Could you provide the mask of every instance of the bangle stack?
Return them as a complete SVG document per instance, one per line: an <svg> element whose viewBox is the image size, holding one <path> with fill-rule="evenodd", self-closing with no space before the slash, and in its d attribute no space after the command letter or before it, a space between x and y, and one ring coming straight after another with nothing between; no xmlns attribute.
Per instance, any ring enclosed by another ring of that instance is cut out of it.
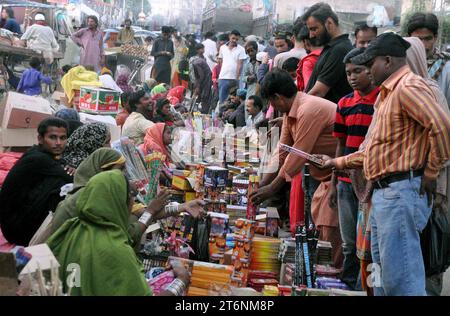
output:
<svg viewBox="0 0 450 316"><path fill-rule="evenodd" d="M186 286L183 281L179 280L181 279L176 278L176 279L172 281L172 283L168 286L166 290L170 292L176 296L182 296L186 288Z"/></svg>
<svg viewBox="0 0 450 316"><path fill-rule="evenodd" d="M138 221L147 227L148 227L151 222L152 218L152 214L148 213L150 212L145 211L139 219Z"/></svg>
<svg viewBox="0 0 450 316"><path fill-rule="evenodd" d="M170 205L165 206L165 207L164 211L167 216L175 216L179 214L179 204L173 205L174 204Z"/></svg>

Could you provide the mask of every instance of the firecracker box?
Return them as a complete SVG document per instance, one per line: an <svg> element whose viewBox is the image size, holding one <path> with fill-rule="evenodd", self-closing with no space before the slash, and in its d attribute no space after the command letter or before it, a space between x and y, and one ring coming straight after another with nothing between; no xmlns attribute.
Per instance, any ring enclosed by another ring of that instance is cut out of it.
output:
<svg viewBox="0 0 450 316"><path fill-rule="evenodd" d="M278 212L276 208L272 207L268 207L267 209L266 228L266 236L274 237L278 237L279 227L279 221L280 217Z"/></svg>
<svg viewBox="0 0 450 316"><path fill-rule="evenodd" d="M117 113L119 108L120 92L109 89L104 88L92 87L81 87L80 92L80 102L79 106L80 110L84 112L102 114Z"/></svg>
<svg viewBox="0 0 450 316"><path fill-rule="evenodd" d="M39 96L31 96L14 92L9 92L6 96L4 106L1 107L4 108L2 116L2 129L21 129L23 128L36 129L40 123L40 122L49 117L52 116L52 110L49 101Z"/></svg>
<svg viewBox="0 0 450 316"><path fill-rule="evenodd" d="M169 202L173 202L184 203L184 193L183 191L175 190L170 190L170 195Z"/></svg>
<svg viewBox="0 0 450 316"><path fill-rule="evenodd" d="M191 187L186 177L177 176L173 176L172 179L172 187L178 190L185 191L190 191L191 189Z"/></svg>
<svg viewBox="0 0 450 316"><path fill-rule="evenodd" d="M223 188L226 187L228 176L228 169L223 168L214 166L210 166L212 167L207 167L205 170L204 185L208 187L219 187Z"/></svg>
<svg viewBox="0 0 450 316"><path fill-rule="evenodd" d="M185 201L188 202L196 199L196 192L194 191L192 192L189 191L185 192Z"/></svg>

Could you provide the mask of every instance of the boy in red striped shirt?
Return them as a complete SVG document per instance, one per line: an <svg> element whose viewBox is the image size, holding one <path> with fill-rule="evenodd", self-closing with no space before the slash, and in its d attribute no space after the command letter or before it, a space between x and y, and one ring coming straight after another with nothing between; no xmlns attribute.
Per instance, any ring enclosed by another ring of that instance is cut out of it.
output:
<svg viewBox="0 0 450 316"><path fill-rule="evenodd" d="M347 80L354 91L341 99L338 103L334 131L333 135L338 139L338 145L336 153L336 157L344 156L357 151L360 145L364 140L373 116L375 102L379 93L379 88L374 86L373 82L366 67L352 64L350 60L364 51L364 48L355 48L345 56L344 61L346 68ZM359 203L357 196L355 194L351 181L348 177L341 177L333 173L332 184L332 192L330 196L330 206L339 210L339 219L341 234L343 245L344 263L342 276L342 280L352 289L359 290L361 285L358 279L360 270L359 261L356 254L357 222Z"/></svg>

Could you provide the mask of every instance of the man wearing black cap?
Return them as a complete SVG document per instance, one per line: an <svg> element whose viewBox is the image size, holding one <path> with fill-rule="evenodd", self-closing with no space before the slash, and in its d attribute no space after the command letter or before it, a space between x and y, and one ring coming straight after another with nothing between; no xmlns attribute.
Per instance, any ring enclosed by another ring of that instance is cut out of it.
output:
<svg viewBox="0 0 450 316"><path fill-rule="evenodd" d="M155 42L152 49L151 55L155 57L155 61L154 65L155 71L155 78L158 83L163 83L170 84L171 78L171 70L170 61L174 56L174 48L173 43L170 38L172 31L171 27L167 26L163 26L161 30L162 34Z"/></svg>
<svg viewBox="0 0 450 316"><path fill-rule="evenodd" d="M342 61L346 55L353 47L349 39L348 34L342 34L339 25L339 21L338 17L328 4L322 2L314 5L303 15L302 19L306 24L310 32L310 41L314 42L314 46L324 46L321 54L315 66L314 70L306 87L305 91L309 94L321 97L336 103L343 97L353 91L349 85L346 77L345 66Z"/></svg>
<svg viewBox="0 0 450 316"><path fill-rule="evenodd" d="M323 157L326 161L324 167L340 169L363 168L366 179L373 182L372 209L370 217L373 266L372 273L372 281L381 275L381 282L375 284L375 295L425 295L425 269L421 250L419 233L424 229L431 212L431 207L436 190L436 179L440 170L450 158L450 118L441 108L424 79L412 73L406 62L406 51L411 45L401 37L393 33L385 33L374 39L364 53L351 59L353 64L367 65L376 85L380 86L380 97L375 118L376 122L365 149L352 154L334 159Z"/></svg>

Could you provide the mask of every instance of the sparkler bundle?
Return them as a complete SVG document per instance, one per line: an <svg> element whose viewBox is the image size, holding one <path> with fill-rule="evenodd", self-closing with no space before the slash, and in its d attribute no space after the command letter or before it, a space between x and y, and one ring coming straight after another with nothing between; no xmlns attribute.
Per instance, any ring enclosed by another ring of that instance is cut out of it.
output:
<svg viewBox="0 0 450 316"><path fill-rule="evenodd" d="M144 199L147 204L156 197L159 183L160 173L164 165L163 163L166 157L161 153L157 152L153 152L145 157L146 166L149 171L149 177L148 192Z"/></svg>
<svg viewBox="0 0 450 316"><path fill-rule="evenodd" d="M278 256L281 240L276 238L262 237L257 236L253 238L251 258L250 268L251 270L269 272L273 273L277 280L280 269L280 263L278 260Z"/></svg>
<svg viewBox="0 0 450 316"><path fill-rule="evenodd" d="M162 168L165 157L162 153L155 152L145 157L140 152L135 146L133 142L127 138L121 138L120 140L113 143L113 148L122 153L126 160L126 172L128 179L136 184L139 192L138 198L141 202L146 204L156 196L159 182L159 175Z"/></svg>

